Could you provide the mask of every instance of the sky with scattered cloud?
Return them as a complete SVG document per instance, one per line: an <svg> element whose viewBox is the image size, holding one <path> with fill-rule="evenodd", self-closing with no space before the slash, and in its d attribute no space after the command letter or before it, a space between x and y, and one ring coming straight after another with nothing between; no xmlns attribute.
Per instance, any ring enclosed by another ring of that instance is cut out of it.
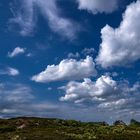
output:
<svg viewBox="0 0 140 140"><path fill-rule="evenodd" d="M117 119L127 121L133 118L140 121L140 34L140 0L110 0L108 4L105 0L21 0L1 0L0 5L0 38L1 43L0 48L0 118L7 118L21 116L50 117L69 119L73 119L85 121L106 121L110 123Z"/></svg>

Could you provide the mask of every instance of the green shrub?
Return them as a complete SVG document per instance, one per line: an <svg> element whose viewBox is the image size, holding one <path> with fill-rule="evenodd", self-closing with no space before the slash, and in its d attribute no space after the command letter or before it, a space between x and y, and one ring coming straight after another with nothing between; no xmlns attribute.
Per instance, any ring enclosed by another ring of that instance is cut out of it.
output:
<svg viewBox="0 0 140 140"><path fill-rule="evenodd" d="M12 132L16 130L17 129L13 126L0 126L0 133Z"/></svg>

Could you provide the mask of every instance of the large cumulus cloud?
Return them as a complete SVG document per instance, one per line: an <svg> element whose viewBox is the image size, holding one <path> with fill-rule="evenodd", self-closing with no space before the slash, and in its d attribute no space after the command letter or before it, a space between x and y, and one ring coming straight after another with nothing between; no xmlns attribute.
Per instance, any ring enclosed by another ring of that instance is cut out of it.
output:
<svg viewBox="0 0 140 140"><path fill-rule="evenodd" d="M139 100L140 102L139 94L140 96L140 85L139 83L135 83L135 84L130 86L130 85L128 82L116 81L112 79L112 77L105 75L104 75L100 77L95 81L90 80L92 79L84 79L84 81L82 82L72 81L70 82L65 86L59 88L60 90L64 90L64 96L61 97L59 101L72 102L76 104L89 104L95 108L101 109L112 110L126 110L126 109L130 111L139 110L138 108L140 105Z"/></svg>
<svg viewBox="0 0 140 140"><path fill-rule="evenodd" d="M78 61L74 59L65 59L61 61L58 65L48 65L46 69L40 73L32 77L32 79L33 81L45 83L50 82L56 81L69 80L77 80L92 76L95 76L97 73L95 67L95 63L93 61L92 57L87 56L86 59L82 59Z"/></svg>
<svg viewBox="0 0 140 140"><path fill-rule="evenodd" d="M100 46L100 49L99 54L96 60L98 64L99 64L103 67L120 66L125 66L130 64L140 59L140 19L140 2L139 0L136 2L134 2L128 6L124 14L123 15L123 19L119 27L115 29L114 29L108 25L107 25L101 30L102 38L102 42Z"/></svg>

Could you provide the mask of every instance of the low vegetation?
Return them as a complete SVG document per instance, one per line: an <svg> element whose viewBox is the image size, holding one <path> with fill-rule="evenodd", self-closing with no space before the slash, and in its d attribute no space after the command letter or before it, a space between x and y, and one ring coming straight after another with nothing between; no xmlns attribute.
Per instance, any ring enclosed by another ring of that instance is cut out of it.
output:
<svg viewBox="0 0 140 140"><path fill-rule="evenodd" d="M127 125L123 122L121 121L115 121L113 125L109 125L105 122L83 122L72 120L51 119L35 118L15 118L6 120L1 119L0 122L0 140L140 140L140 122L137 121L133 119L131 120L129 125Z"/></svg>

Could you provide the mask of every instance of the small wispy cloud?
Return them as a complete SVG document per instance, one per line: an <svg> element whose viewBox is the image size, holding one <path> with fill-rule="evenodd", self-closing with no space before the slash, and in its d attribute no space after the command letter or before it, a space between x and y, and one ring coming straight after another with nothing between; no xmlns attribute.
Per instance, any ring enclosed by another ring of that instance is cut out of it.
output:
<svg viewBox="0 0 140 140"><path fill-rule="evenodd" d="M82 54L85 56L90 55L88 56L93 56L96 52L97 51L93 48L84 48L81 53Z"/></svg>
<svg viewBox="0 0 140 140"><path fill-rule="evenodd" d="M4 75L15 76L19 75L20 73L17 69L10 67L8 67L2 70L0 70L0 75Z"/></svg>
<svg viewBox="0 0 140 140"><path fill-rule="evenodd" d="M78 7L80 10L86 10L91 13L94 14L101 13L105 12L103 13L111 13L117 9L118 7L118 1L120 0L112 0L108 3L107 4L106 0L77 0L78 4L79 4Z"/></svg>
<svg viewBox="0 0 140 140"><path fill-rule="evenodd" d="M79 58L80 56L81 55L77 52L75 53L70 53L68 54L68 58Z"/></svg>
<svg viewBox="0 0 140 140"><path fill-rule="evenodd" d="M11 52L8 52L8 57L12 58L18 55L25 53L25 48L17 47Z"/></svg>

